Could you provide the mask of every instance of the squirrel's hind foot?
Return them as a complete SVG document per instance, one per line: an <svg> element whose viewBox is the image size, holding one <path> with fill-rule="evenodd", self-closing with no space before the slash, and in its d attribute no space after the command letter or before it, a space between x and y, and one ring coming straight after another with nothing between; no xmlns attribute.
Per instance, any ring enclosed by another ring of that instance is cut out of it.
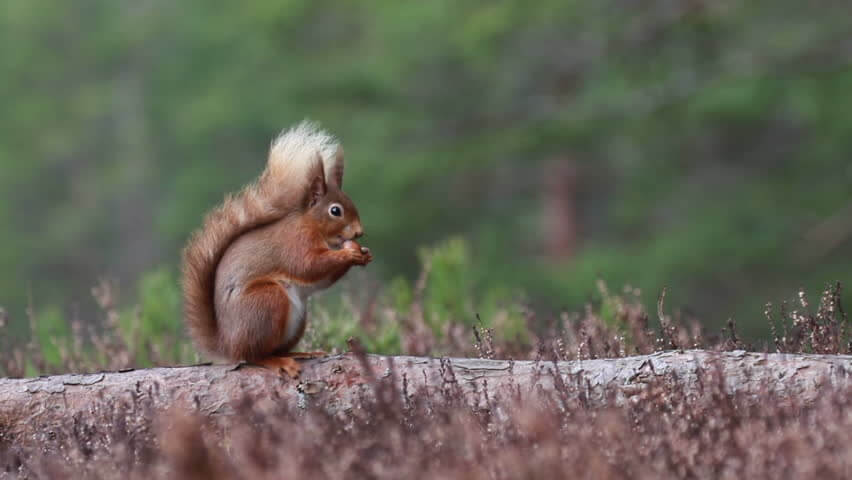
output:
<svg viewBox="0 0 852 480"><path fill-rule="evenodd" d="M326 352L318 351L312 352L289 352L281 354L275 354L256 361L255 364L275 371L282 374L285 374L294 379L298 379L300 375L302 368L300 360L320 358L328 355Z"/></svg>
<svg viewBox="0 0 852 480"><path fill-rule="evenodd" d="M288 356L270 356L253 362L255 364L274 371L283 375L285 374L293 379L298 379L301 372L301 365L296 358Z"/></svg>

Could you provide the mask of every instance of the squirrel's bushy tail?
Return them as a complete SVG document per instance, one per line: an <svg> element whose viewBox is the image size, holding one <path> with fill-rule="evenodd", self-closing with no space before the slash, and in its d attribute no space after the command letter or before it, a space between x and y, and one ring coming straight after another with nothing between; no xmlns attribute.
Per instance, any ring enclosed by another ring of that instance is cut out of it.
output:
<svg viewBox="0 0 852 480"><path fill-rule="evenodd" d="M201 350L216 355L220 354L219 335L214 303L217 267L228 248L238 237L254 229L276 221L301 207L302 199L310 184L308 173L317 162L322 162L326 172L333 170L335 159L339 157L337 144L331 136L318 129L315 124L306 121L278 136L272 143L267 168L256 182L248 186L236 195L226 197L225 202L208 214L201 229L193 234L183 252L182 277L185 320L192 339Z"/></svg>

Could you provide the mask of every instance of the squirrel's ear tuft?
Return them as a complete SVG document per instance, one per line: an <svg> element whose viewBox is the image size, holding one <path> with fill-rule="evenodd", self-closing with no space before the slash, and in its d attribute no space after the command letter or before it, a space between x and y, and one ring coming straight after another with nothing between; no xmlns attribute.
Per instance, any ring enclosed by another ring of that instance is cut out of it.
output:
<svg viewBox="0 0 852 480"><path fill-rule="evenodd" d="M308 172L310 181L304 201L305 208L310 208L317 204L321 198L327 193L327 187L322 160L317 156Z"/></svg>
<svg viewBox="0 0 852 480"><path fill-rule="evenodd" d="M324 168L326 175L327 183L336 187L341 190L342 188L344 169L344 153L342 147L338 145L336 150L332 156L328 157L323 157Z"/></svg>
<svg viewBox="0 0 852 480"><path fill-rule="evenodd" d="M283 184L297 183L313 181L313 177L309 175L317 159L322 163L332 164L339 146L333 136L320 129L317 124L306 120L294 127L281 133L272 143L270 150L267 169L272 177L277 181ZM330 170L325 168L326 173Z"/></svg>

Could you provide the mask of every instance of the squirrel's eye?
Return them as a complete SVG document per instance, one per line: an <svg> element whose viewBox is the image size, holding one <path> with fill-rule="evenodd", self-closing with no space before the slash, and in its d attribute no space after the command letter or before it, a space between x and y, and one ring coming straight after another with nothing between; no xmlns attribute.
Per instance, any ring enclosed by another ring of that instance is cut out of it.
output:
<svg viewBox="0 0 852 480"><path fill-rule="evenodd" d="M329 214L332 216L337 217L341 217L343 214L343 210L341 206L337 204L333 204L329 209Z"/></svg>

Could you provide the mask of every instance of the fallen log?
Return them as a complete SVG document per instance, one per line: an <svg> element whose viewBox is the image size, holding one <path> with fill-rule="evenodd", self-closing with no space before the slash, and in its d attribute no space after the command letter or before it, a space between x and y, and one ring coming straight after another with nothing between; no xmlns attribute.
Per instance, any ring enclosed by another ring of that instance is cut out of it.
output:
<svg viewBox="0 0 852 480"><path fill-rule="evenodd" d="M88 374L74 374L22 379L0 379L0 435L20 439L44 433L46 429L68 425L72 418L96 419L104 405L133 405L144 403L155 410L177 407L187 408L203 415L227 415L235 410L235 401L249 394L262 406L284 401L301 408L317 407L342 414L357 406L358 399L373 392L374 385L394 385L395 393L407 400L416 395L433 395L454 388L472 405L508 394L521 396L560 388L581 395L592 405L607 399L617 402L626 401L654 381L668 379L687 391L699 389L702 374L720 373L729 392L756 394L766 390L807 400L815 399L826 385L849 386L852 382L852 356L748 353L743 351L719 352L693 351L669 351L634 357L559 362L494 360L467 358L439 358L345 354L304 361L301 379L294 380L267 369L245 365L205 365L157 368Z"/></svg>

